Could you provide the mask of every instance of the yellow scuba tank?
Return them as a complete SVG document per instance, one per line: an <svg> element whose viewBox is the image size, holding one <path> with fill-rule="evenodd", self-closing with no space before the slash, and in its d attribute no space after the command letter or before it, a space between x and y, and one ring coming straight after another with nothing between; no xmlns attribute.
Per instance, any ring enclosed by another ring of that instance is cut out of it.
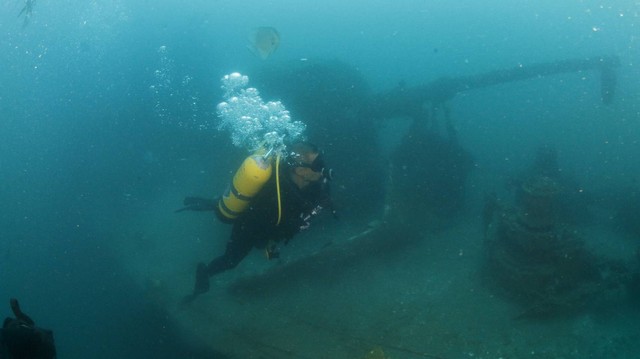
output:
<svg viewBox="0 0 640 359"><path fill-rule="evenodd" d="M252 199L262 188L269 179L272 173L272 164L270 158L257 154L253 154L245 159L235 174L232 182L226 192L218 202L218 211L222 220L229 221L233 221L245 211L249 205Z"/></svg>

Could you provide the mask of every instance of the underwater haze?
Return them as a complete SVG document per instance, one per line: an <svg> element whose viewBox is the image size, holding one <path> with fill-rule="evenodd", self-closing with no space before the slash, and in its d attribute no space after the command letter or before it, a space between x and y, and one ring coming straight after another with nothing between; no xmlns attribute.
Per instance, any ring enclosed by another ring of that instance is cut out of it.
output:
<svg viewBox="0 0 640 359"><path fill-rule="evenodd" d="M196 339L155 291L157 285L175 293L190 290L196 262L209 260L223 250L228 228L214 223L214 216L174 217L186 195L219 196L247 151L232 145L228 131L218 131L217 104L223 100L220 78L235 71L248 76L291 110L293 119L308 123L310 139L327 148L327 158L338 169L333 190L344 214L337 223L327 219L314 233L348 233L350 228L376 219L384 212L388 154L401 144L408 128L406 120L359 118L351 113L334 113L333 82L358 83L352 102L397 88L419 86L443 77L456 78L540 63L617 55L615 99L608 105L601 102L600 77L591 71L568 72L462 92L449 102L459 143L472 155L474 175L466 182L468 201L458 213L461 225L477 222L484 193L498 188L533 162L537 147L550 144L557 149L563 172L578 178L583 189L597 194L609 212L615 201L640 191L640 0L491 0L487 1L401 0L296 1L282 0L106 1L0 0L0 271L0 315L10 316L9 298L15 297L39 326L53 329L60 358L232 358L235 351ZM604 332L601 340L620 340L619 351L579 352L565 357L639 357L637 328L630 324L611 338ZM280 36L278 48L263 59L248 49L251 31L259 27L274 27ZM640 229L624 229L625 243L613 243L611 251L631 264L640 242ZM314 65L336 70L327 84L313 77L277 75ZM355 155L343 153L349 143L366 138L362 148L379 150L360 167ZM319 247L304 244L305 238L295 238L292 251L301 256ZM262 271L265 265L256 257L240 265ZM387 359L421 357L388 349ZM473 352L443 352L442 357L462 359ZM476 238L463 239L473 248L482 242L481 230ZM610 223L618 231L626 224ZM32 10L21 13L28 1Z"/></svg>

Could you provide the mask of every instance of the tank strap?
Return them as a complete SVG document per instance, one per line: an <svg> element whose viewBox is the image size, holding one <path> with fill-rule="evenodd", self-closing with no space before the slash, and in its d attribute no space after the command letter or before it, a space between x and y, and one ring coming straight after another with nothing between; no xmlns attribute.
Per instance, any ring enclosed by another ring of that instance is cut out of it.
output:
<svg viewBox="0 0 640 359"><path fill-rule="evenodd" d="M238 199L249 202L250 200L251 202L252 197L250 197L243 195L239 192L238 191L233 184L234 183L231 183L230 188L231 193L233 193Z"/></svg>
<svg viewBox="0 0 640 359"><path fill-rule="evenodd" d="M242 212L238 212L230 209L224 202L223 200L220 200L218 204L219 204L218 209L221 213L228 217L233 217L234 219L242 214Z"/></svg>

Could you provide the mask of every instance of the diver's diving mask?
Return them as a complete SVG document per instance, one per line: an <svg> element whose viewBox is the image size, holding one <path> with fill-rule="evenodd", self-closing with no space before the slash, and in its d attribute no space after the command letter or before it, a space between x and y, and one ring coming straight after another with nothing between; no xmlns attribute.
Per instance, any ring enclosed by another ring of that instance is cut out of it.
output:
<svg viewBox="0 0 640 359"><path fill-rule="evenodd" d="M329 181L333 179L333 169L326 167L322 153L319 153L311 164L301 163L296 166L301 167L308 168L313 171L321 174L323 179Z"/></svg>

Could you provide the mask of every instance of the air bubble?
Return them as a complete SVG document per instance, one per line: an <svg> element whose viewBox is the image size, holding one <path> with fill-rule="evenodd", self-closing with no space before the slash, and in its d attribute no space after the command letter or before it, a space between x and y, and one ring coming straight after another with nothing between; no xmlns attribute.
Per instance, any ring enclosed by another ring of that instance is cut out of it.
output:
<svg viewBox="0 0 640 359"><path fill-rule="evenodd" d="M284 152L284 139L295 141L301 137L307 125L299 121L292 121L289 113L280 101L272 101L264 103L256 88L248 88L249 78L239 73L234 73L224 76L221 80L225 101L218 104L217 111L220 121L218 130L228 129L231 133L231 138L234 145L253 151L259 148L264 147Z"/></svg>

